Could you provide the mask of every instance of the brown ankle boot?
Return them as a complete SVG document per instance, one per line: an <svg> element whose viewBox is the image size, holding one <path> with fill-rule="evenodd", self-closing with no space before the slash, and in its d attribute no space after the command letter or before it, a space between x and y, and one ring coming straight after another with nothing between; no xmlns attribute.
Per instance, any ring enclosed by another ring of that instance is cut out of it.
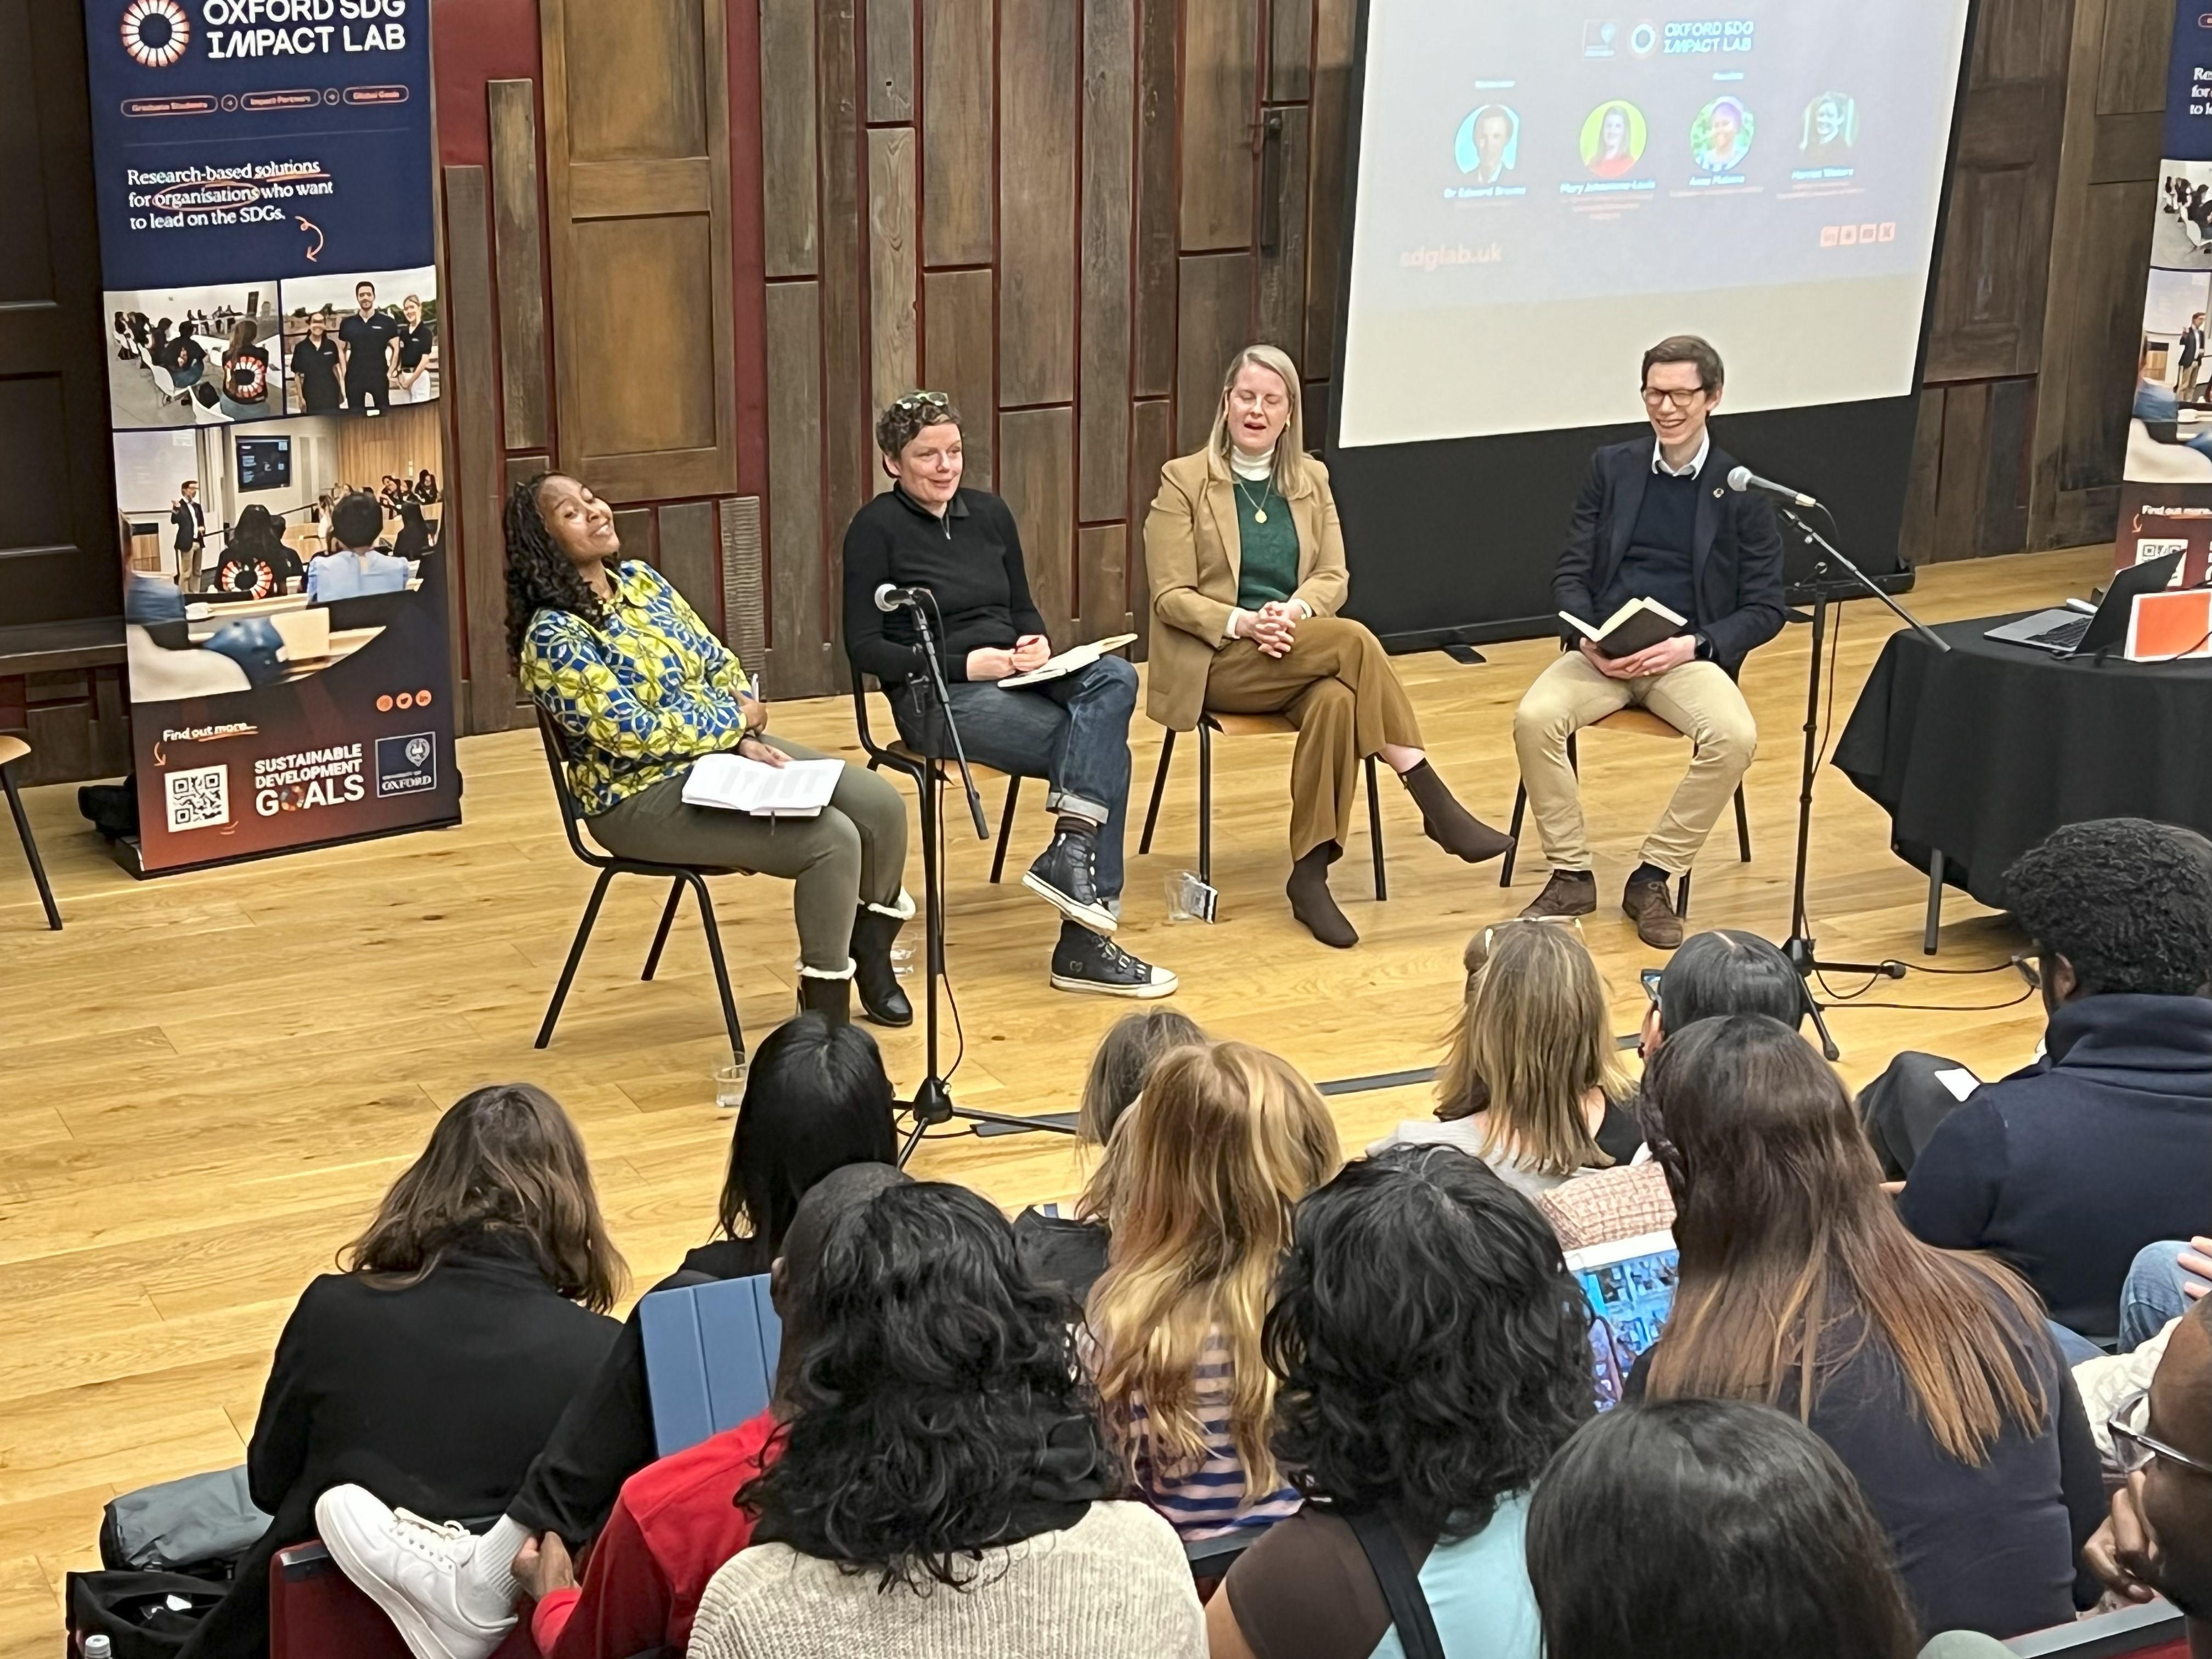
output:
<svg viewBox="0 0 2212 1659"><path fill-rule="evenodd" d="M1624 890L1622 909L1634 921L1638 937L1644 944L1656 950L1672 950L1680 945L1684 934L1683 926L1672 903L1665 880L1628 881Z"/></svg>
<svg viewBox="0 0 2212 1659"><path fill-rule="evenodd" d="M1476 818L1460 805L1430 763L1425 760L1400 777L1422 812L1425 835L1450 853L1467 862L1478 864L1502 856L1515 845L1513 838Z"/></svg>
<svg viewBox="0 0 2212 1659"><path fill-rule="evenodd" d="M1594 913L1596 908L1596 887L1593 872L1554 870L1540 895L1519 913L1520 919L1540 920L1567 920Z"/></svg>
<svg viewBox="0 0 2212 1659"><path fill-rule="evenodd" d="M1334 843L1325 843L1306 854L1295 862L1285 890L1295 917L1322 943L1337 948L1350 948L1358 942L1358 934L1338 906L1328 886L1327 868L1342 851Z"/></svg>

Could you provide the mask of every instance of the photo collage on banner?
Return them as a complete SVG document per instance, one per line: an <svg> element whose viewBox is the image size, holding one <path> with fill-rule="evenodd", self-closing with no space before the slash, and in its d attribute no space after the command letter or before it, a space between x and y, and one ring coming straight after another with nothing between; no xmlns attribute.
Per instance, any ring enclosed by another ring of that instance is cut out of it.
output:
<svg viewBox="0 0 2212 1659"><path fill-rule="evenodd" d="M446 486L427 0L302 0L282 10L222 0L86 0L91 93L139 834L125 849L148 874L459 820L442 536Z"/></svg>

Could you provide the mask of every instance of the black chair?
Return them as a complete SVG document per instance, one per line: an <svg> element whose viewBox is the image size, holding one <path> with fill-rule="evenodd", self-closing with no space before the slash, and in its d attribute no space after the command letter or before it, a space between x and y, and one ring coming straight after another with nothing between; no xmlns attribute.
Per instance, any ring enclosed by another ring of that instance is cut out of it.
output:
<svg viewBox="0 0 2212 1659"><path fill-rule="evenodd" d="M1297 732L1297 726L1280 714L1202 713L1197 728L1199 751L1199 878L1211 887L1212 810L1212 739L1216 732L1227 736L1267 735ZM1368 804L1375 898L1388 899L1383 834L1378 793L1376 758L1370 754L1364 760ZM1139 848L1139 854L1150 853L1177 736L1171 728L1165 732Z"/></svg>
<svg viewBox="0 0 2212 1659"><path fill-rule="evenodd" d="M26 815L11 769L14 763L31 755L30 744L20 738L0 734L0 788L3 788L9 811L52 931L62 931L63 923Z"/></svg>
<svg viewBox="0 0 2212 1659"><path fill-rule="evenodd" d="M1678 740L1686 735L1659 716L1633 704L1594 722L1587 729L1610 729ZM1518 784L1508 832L1515 840L1515 846L1506 853L1501 870L1500 888L1510 886L1527 805L1526 781ZM1752 860L1746 799L1741 782L1733 797L1741 863ZM1679 879L1675 906L1677 917L1688 921L1692 872L1685 871ZM1576 734L1570 734L1566 750L1571 767L1579 772L1578 750Z"/></svg>
<svg viewBox="0 0 2212 1659"><path fill-rule="evenodd" d="M868 769L873 771L887 767L921 784L928 767L935 766L946 781L957 788L956 763L925 756L898 738L884 744L873 738L866 697L872 677L856 674L853 691L856 730L862 746L868 756ZM988 880L994 884L1001 881L1022 782L1021 776L971 760L969 770L975 778L1005 777L1008 786Z"/></svg>
<svg viewBox="0 0 2212 1659"><path fill-rule="evenodd" d="M717 867L685 866L620 859L594 849L581 833L584 816L568 786L566 770L568 758L566 734L542 708L538 714L538 728L561 811L567 842L576 859L599 872L533 1047L546 1048L583 955L608 887L617 875L635 875L668 880L672 884L641 979L653 980L686 885L696 896L734 1060L743 1062L745 1052L711 897L704 877L744 872Z"/></svg>

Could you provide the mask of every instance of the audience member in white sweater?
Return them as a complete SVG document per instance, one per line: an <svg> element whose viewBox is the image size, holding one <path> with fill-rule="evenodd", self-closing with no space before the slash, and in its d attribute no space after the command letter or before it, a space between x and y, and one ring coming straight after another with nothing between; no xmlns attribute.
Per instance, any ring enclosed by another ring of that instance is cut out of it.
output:
<svg viewBox="0 0 2212 1659"><path fill-rule="evenodd" d="M1082 1386L1064 1302L1021 1272L1010 1224L985 1199L957 1186L926 1183L890 1188L843 1221L825 1244L814 1292L819 1329L791 1392L792 1419L782 1453L738 1498L757 1514L753 1543L716 1573L701 1601L688 1652L695 1659L1199 1659L1205 1653L1202 1613L1173 1528L1142 1504L1120 1500L1127 1483Z"/></svg>

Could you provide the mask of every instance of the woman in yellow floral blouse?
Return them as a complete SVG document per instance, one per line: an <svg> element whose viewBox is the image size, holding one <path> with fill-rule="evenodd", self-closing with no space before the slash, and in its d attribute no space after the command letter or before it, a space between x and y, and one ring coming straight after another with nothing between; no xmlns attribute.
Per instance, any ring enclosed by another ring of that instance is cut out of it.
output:
<svg viewBox="0 0 2212 1659"><path fill-rule="evenodd" d="M640 560L622 561L611 510L577 479L550 472L516 485L505 507L508 641L523 686L568 734L568 781L598 843L619 858L740 869L791 878L800 945L800 1004L842 1021L855 979L865 1013L878 1024L905 1026L914 1018L890 961L890 946L913 906L901 889L908 841L904 803L890 784L849 765L818 818L775 819L685 805L681 795L691 763L703 755L730 750L773 765L822 756L766 732L768 714L734 656L658 572Z"/></svg>

